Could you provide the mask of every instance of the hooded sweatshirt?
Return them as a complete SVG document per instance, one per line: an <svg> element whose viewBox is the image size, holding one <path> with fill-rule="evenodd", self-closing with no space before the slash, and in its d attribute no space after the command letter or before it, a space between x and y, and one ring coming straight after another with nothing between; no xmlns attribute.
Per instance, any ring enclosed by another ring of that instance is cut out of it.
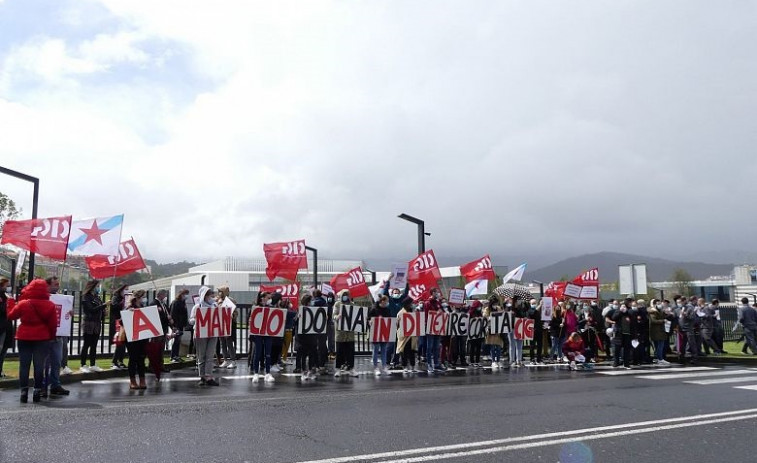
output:
<svg viewBox="0 0 757 463"><path fill-rule="evenodd" d="M16 339L20 341L47 341L55 338L57 324L55 306L49 299L49 294L46 282L41 279L35 279L22 290L21 301L8 311L8 320L21 320L16 333Z"/></svg>
<svg viewBox="0 0 757 463"><path fill-rule="evenodd" d="M216 301L209 303L205 300L207 293L212 289L206 286L202 286L199 291L199 298L200 302L194 305L191 311L189 321L190 326L194 326L196 322L196 313L198 308L208 308L217 307Z"/></svg>

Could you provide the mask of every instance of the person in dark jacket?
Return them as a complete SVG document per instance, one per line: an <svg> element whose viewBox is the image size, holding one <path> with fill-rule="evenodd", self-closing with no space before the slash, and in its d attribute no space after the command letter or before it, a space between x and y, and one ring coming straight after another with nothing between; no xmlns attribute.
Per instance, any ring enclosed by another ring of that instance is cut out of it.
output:
<svg viewBox="0 0 757 463"><path fill-rule="evenodd" d="M173 319L175 331L173 337L173 341L171 351L171 363L177 363L182 361L180 354L181 339L185 330L189 329L190 333L192 332L191 327L188 327L188 313L186 301L189 296L189 290L186 289L179 291L176 297L171 303L169 308L171 318Z"/></svg>
<svg viewBox="0 0 757 463"><path fill-rule="evenodd" d="M149 339L146 348L146 354L149 361L149 368L155 375L158 382L160 381L162 373L168 373L164 366L163 356L166 342L166 337L173 323L166 304L168 294L168 290L158 290L156 297L150 304L152 306L157 306L163 335Z"/></svg>
<svg viewBox="0 0 757 463"><path fill-rule="evenodd" d="M118 331L117 326L121 326L121 312L125 307L125 293L128 288L128 285L123 285L114 292L110 305L110 319L109 323L110 329L110 341L113 342ZM126 369L124 362L126 351L125 343L122 343L115 346L114 354L112 360L112 370L122 369Z"/></svg>
<svg viewBox="0 0 757 463"><path fill-rule="evenodd" d="M299 345L297 349L298 358L297 363L301 368L303 381L311 380L315 380L317 376L318 353L317 350L317 339L315 334L308 334L298 333L297 338ZM314 304L312 295L306 294L301 299L300 304L303 306L313 306Z"/></svg>
<svg viewBox="0 0 757 463"><path fill-rule="evenodd" d="M33 363L34 370L34 383L33 402L39 402L41 398L46 358L49 353L49 342L55 338L57 327L55 306L49 299L49 293L47 283L41 279L35 279L22 290L20 302L10 309L7 315L9 320L19 320L20 324L16 333L19 350L19 381L21 389L20 401L25 404L28 400L29 378L30 367Z"/></svg>
<svg viewBox="0 0 757 463"><path fill-rule="evenodd" d="M383 374L388 374L388 368L386 360L387 356L386 350L389 344L388 342L373 342L373 363L376 376L380 376ZM383 295L369 311L368 316L369 322L373 327L373 320L377 317L390 317L389 304L388 296ZM382 368L378 367L379 358L382 364Z"/></svg>
<svg viewBox="0 0 757 463"><path fill-rule="evenodd" d="M757 310L749 305L749 300L746 298L742 298L741 301L742 305L739 309L739 322L742 324L745 336L745 346L748 346L752 351L752 355L757 355Z"/></svg>
<svg viewBox="0 0 757 463"><path fill-rule="evenodd" d="M636 319L631 306L632 299L626 299L622 305L613 313L612 318L614 322L614 335L613 339L614 345L614 367L619 367L621 354L623 358L623 364L624 368L629 369L632 358L632 337L635 333L635 323Z"/></svg>
<svg viewBox="0 0 757 463"><path fill-rule="evenodd" d="M549 329L551 341L551 346L550 355L553 361L558 362L562 361L563 354L562 351L562 344L565 338L564 321L562 310L562 306L559 305L553 309L553 316L549 324Z"/></svg>
<svg viewBox="0 0 757 463"><path fill-rule="evenodd" d="M534 337L531 343L530 342L529 353L530 361L532 365L538 365L543 363L542 352L542 348L544 327L544 323L541 319L541 310L542 306L541 302L537 304L536 299L531 299L529 303L529 308L527 314L528 318L532 319L534 324Z"/></svg>
<svg viewBox="0 0 757 463"><path fill-rule="evenodd" d="M83 321L81 327L83 342L81 353L81 365L80 372L85 373L102 371L102 369L96 365L96 351L97 343L100 337L103 318L107 305L100 298L97 292L100 280L91 280L86 285L81 297L81 304L83 316ZM88 358L90 363L89 368L87 365Z"/></svg>
<svg viewBox="0 0 757 463"><path fill-rule="evenodd" d="M126 343L129 361L128 368L130 379L130 390L142 390L146 389L145 376L145 369L146 347L149 340L145 339ZM132 295L125 310L133 311L139 309L144 306L145 291L141 290L137 290ZM138 376L139 383L136 382Z"/></svg>
<svg viewBox="0 0 757 463"><path fill-rule="evenodd" d="M390 283L393 278L393 272L387 280L380 294L381 295L386 295L389 299L389 306L388 306L391 317L396 317L399 312L408 298L409 282L401 292L399 288L390 288ZM399 364L399 355L395 351L396 341L391 341L387 348L388 357L387 362L390 368L397 368Z"/></svg>
<svg viewBox="0 0 757 463"><path fill-rule="evenodd" d="M329 354L328 345L328 335L326 331L325 333L316 334L317 360L318 372L322 375L327 373L326 365L328 361ZM331 304L329 301L320 290L315 290L312 306L317 307L333 307L333 296Z"/></svg>
<svg viewBox="0 0 757 463"><path fill-rule="evenodd" d="M13 299L9 298L6 292L10 281L6 278L0 278L0 379L7 377L3 372L4 361L8 348L8 344L12 345L13 339L13 325L7 317L7 313L9 309L9 305L14 302ZM9 340L11 342L5 342Z"/></svg>

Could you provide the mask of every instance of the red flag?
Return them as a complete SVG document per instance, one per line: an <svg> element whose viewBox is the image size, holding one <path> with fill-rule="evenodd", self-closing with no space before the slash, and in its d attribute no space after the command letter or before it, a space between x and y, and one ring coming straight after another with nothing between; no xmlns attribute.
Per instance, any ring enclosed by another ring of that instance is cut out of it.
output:
<svg viewBox="0 0 757 463"><path fill-rule="evenodd" d="M335 276L330 280L330 284L336 293L344 289L349 290L351 298L357 298L369 295L370 292L365 281L361 266L347 272Z"/></svg>
<svg viewBox="0 0 757 463"><path fill-rule="evenodd" d="M490 257L488 254L482 258L466 264L460 267L461 275L465 278L466 282L483 279L488 280L492 280L496 278L496 275L493 268Z"/></svg>
<svg viewBox="0 0 757 463"><path fill-rule="evenodd" d="M423 275L418 279L408 281L409 286L408 291L408 296L415 302L429 299L431 295L431 290L434 288L438 288L437 281L430 272Z"/></svg>
<svg viewBox="0 0 757 463"><path fill-rule="evenodd" d="M278 292L282 295L282 299L289 301L292 305L293 309L299 309L300 282L293 283L276 285L260 285L260 292L267 292L271 293Z"/></svg>
<svg viewBox="0 0 757 463"><path fill-rule="evenodd" d="M97 255L86 257L85 260L91 276L100 279L116 276L120 276L127 275L146 268L147 267L142 257L134 240L130 240L120 243L119 248L119 255L113 256Z"/></svg>
<svg viewBox="0 0 757 463"><path fill-rule="evenodd" d="M592 269L580 274L574 278L573 283L582 286L599 286L599 268L594 268Z"/></svg>
<svg viewBox="0 0 757 463"><path fill-rule="evenodd" d="M299 269L307 269L307 262L305 241L303 240L289 242L264 244L263 249L268 264L266 270L266 274L271 282L278 276L291 281L295 280Z"/></svg>
<svg viewBox="0 0 757 463"><path fill-rule="evenodd" d="M545 289L544 296L547 297L552 297L558 300L564 300L564 293L567 282L550 282Z"/></svg>
<svg viewBox="0 0 757 463"><path fill-rule="evenodd" d="M441 279L441 274L439 270L438 263L434 255L433 250L429 250L419 255L409 262L408 273L408 281L428 280L427 275L431 275L435 281Z"/></svg>
<svg viewBox="0 0 757 463"><path fill-rule="evenodd" d="M72 217L68 216L18 221L9 220L5 222L0 244L11 244L35 253L55 259L65 261Z"/></svg>

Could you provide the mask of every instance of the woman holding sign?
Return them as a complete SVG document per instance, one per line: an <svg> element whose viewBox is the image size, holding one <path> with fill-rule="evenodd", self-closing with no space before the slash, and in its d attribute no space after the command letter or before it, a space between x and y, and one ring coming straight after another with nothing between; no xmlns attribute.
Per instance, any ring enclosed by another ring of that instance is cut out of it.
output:
<svg viewBox="0 0 757 463"><path fill-rule="evenodd" d="M335 330L335 334L336 350L335 377L348 376L357 377L358 373L354 370L355 360L355 333L352 331ZM348 289L342 289L337 294L333 315L334 325L338 328L347 306L352 305L352 300Z"/></svg>
<svg viewBox="0 0 757 463"><path fill-rule="evenodd" d="M197 358L198 373L200 377L200 386L217 386L220 384L213 378L213 360L216 350L218 337L195 337L195 343ZM208 309L217 307L214 297L214 291L210 288L206 286L201 286L199 293L199 303L194 305L191 311L189 322L191 326L195 326L198 309Z"/></svg>
<svg viewBox="0 0 757 463"><path fill-rule="evenodd" d="M387 361L387 354L388 342L373 342L373 362L375 374L376 376L380 376L383 374L388 374ZM389 298L385 295L381 295L379 300L369 312L369 321L372 325L372 320L377 317L389 317L391 316L389 308ZM382 364L382 368L378 367L379 357Z"/></svg>
<svg viewBox="0 0 757 463"><path fill-rule="evenodd" d="M130 379L130 390L142 390L146 389L145 376L145 362L148 339L144 339L125 343L128 353L128 368ZM146 294L144 290L137 290L132 295L129 301L127 310L134 311L144 306L143 299ZM137 375L139 378L139 383L136 382Z"/></svg>
<svg viewBox="0 0 757 463"><path fill-rule="evenodd" d="M491 331L487 334L485 343L490 346L491 360L491 366L492 370L501 368L501 355L504 344L501 334L497 333L491 333ZM484 311L484 317L490 320L493 315L503 314L501 316L508 316L504 312L500 304L498 297L495 295L489 299L489 304Z"/></svg>
<svg viewBox="0 0 757 463"><path fill-rule="evenodd" d="M416 367L415 358L418 342L418 337L416 336L405 335L401 329L397 329L397 342L396 353L401 355L403 369L403 373L408 374L417 372ZM405 314L410 314L414 312L413 303L412 299L406 298L403 302L402 307L397 316L398 325Z"/></svg>
<svg viewBox="0 0 757 463"><path fill-rule="evenodd" d="M91 280L86 285L81 297L81 304L83 315L83 322L81 325L83 340L83 345L81 349L81 366L80 371L84 373L104 371L96 365L96 347L100 336L102 321L107 304L103 303L99 296L99 292L97 289L100 283L100 280ZM90 367L86 365L89 358Z"/></svg>

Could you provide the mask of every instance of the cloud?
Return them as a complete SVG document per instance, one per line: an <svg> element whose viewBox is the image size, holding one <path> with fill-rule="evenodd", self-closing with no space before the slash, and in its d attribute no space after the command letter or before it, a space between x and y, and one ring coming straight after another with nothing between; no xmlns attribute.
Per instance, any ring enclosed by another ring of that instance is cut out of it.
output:
<svg viewBox="0 0 757 463"><path fill-rule="evenodd" d="M750 7L716 8L704 3L687 3L685 21L677 2L649 9L644 3L616 2L611 6L567 2L545 10L532 4L473 2L466 4L230 2L220 5L102 1L103 25L81 36L71 31L88 24L76 5L67 5L58 34L13 37L0 72L0 124L11 128L0 147L3 164L44 178L42 210L49 215L70 212L89 216L126 212L126 232L134 236L146 256L163 260L261 254L262 242L305 238L326 257L412 256L415 228L395 217L403 211L427 220L428 244L441 255L580 253L604 250L660 254L751 245L742 227L757 226L757 219L746 214L737 228L709 225L713 217L739 217L743 209L731 200L749 197L757 163L751 153L756 140L757 63L749 46L756 37ZM25 198L22 187L8 186Z"/></svg>

